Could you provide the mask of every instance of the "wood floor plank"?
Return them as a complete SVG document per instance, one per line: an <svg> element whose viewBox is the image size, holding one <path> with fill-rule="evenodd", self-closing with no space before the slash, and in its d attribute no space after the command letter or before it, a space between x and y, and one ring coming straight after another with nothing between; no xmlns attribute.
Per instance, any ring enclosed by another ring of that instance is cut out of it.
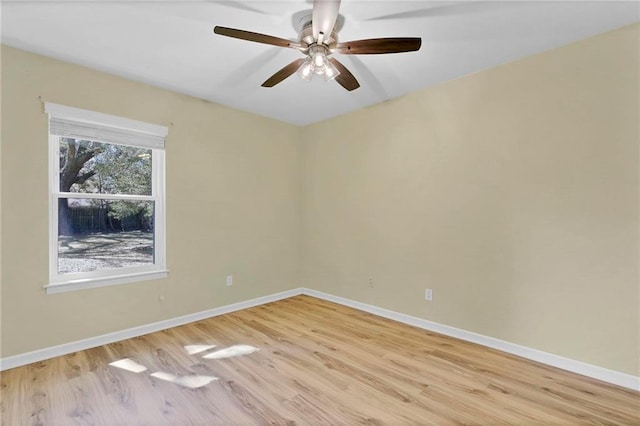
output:
<svg viewBox="0 0 640 426"><path fill-rule="evenodd" d="M397 425L502 424L599 424L640 425L640 393L469 343L307 296L295 297L2 372L0 411L2 425L157 425L301 424L318 425L384 424Z"/></svg>

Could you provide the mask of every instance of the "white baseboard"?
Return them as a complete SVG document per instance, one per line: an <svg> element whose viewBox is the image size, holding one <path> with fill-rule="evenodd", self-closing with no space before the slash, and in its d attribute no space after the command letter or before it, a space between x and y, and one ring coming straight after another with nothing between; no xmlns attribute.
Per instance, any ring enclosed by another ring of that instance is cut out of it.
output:
<svg viewBox="0 0 640 426"><path fill-rule="evenodd" d="M337 296L306 288L303 288L301 293L343 305L396 321L459 339L479 344L483 346L495 349L531 360L613 384L634 390L640 391L640 377L612 370L545 352L494 338L404 314Z"/></svg>
<svg viewBox="0 0 640 426"><path fill-rule="evenodd" d="M635 376L552 354L476 333L441 324L330 294L306 288L298 288L282 292L224 306L200 312L82 340L0 359L0 371L107 344L159 331L197 321L303 294L329 301L403 323L452 337L471 342L565 370L634 390L640 391L640 377Z"/></svg>
<svg viewBox="0 0 640 426"><path fill-rule="evenodd" d="M115 332L47 348L0 359L0 371L36 362L71 353L96 347L178 326L228 313L268 303L302 294L302 288L295 289L273 294L187 315Z"/></svg>

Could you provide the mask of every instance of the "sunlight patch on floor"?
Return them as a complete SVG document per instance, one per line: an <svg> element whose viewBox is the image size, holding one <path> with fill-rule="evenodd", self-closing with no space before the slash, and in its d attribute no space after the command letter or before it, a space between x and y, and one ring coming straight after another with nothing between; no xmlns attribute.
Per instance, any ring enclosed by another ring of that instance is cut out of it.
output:
<svg viewBox="0 0 640 426"><path fill-rule="evenodd" d="M207 351L215 347L217 345L187 345L183 347L187 352L190 355L192 355Z"/></svg>
<svg viewBox="0 0 640 426"><path fill-rule="evenodd" d="M258 348L248 345L235 345L228 348L216 351L207 355L203 356L203 358L208 359L221 359L228 358L250 354L259 350Z"/></svg>
<svg viewBox="0 0 640 426"><path fill-rule="evenodd" d="M172 374L164 372L156 372L151 374L151 376L156 378L162 380L177 384L181 386L186 387L191 389L195 389L207 385L213 381L218 380L217 377L197 375L181 376L176 376Z"/></svg>
<svg viewBox="0 0 640 426"><path fill-rule="evenodd" d="M136 362L128 358L125 358L120 360L109 363L109 365L126 370L131 372L138 373L142 372L147 370L147 367Z"/></svg>

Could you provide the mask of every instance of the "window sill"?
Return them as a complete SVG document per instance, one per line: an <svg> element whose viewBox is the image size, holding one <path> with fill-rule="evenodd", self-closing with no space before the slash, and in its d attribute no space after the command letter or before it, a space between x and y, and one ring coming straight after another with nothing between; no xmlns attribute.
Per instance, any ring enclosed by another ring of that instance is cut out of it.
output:
<svg viewBox="0 0 640 426"><path fill-rule="evenodd" d="M119 285L128 283L167 278L169 270L159 270L155 271L143 272L106 277L78 279L49 284L44 286L47 294L54 294L74 291L108 286Z"/></svg>

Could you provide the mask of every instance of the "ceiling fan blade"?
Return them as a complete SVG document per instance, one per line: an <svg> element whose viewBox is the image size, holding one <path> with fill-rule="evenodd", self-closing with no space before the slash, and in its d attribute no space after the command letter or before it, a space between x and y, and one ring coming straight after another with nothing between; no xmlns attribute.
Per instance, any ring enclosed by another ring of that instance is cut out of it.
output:
<svg viewBox="0 0 640 426"><path fill-rule="evenodd" d="M434 7L431 8L421 9L410 11L405 12L401 12L379 16L371 18L365 19L365 21L388 20L406 19L437 16L435 9L437 9Z"/></svg>
<svg viewBox="0 0 640 426"><path fill-rule="evenodd" d="M282 68L274 74L262 84L262 87L272 87L283 81L285 79L290 76L298 70L306 60L306 58L300 58Z"/></svg>
<svg viewBox="0 0 640 426"><path fill-rule="evenodd" d="M380 78L379 78L369 69L358 55L350 55L345 57L344 61L348 61L347 64L358 73L359 77L370 91L376 95L378 101L384 101L390 99L390 96L386 88L387 84L383 84Z"/></svg>
<svg viewBox="0 0 640 426"><path fill-rule="evenodd" d="M337 19L340 6L340 0L314 0L312 15L312 27L314 40L318 40L319 34L323 33L326 37L330 36L334 28Z"/></svg>
<svg viewBox="0 0 640 426"><path fill-rule="evenodd" d="M371 17L364 19L364 21L387 20L408 19L428 17L463 17L467 15L487 13L491 13L497 10L503 10L508 7L519 6L510 2L487 2L483 1L473 2L466 2L444 4L419 8L417 9Z"/></svg>
<svg viewBox="0 0 640 426"><path fill-rule="evenodd" d="M273 46L265 49L265 51L255 56L247 57L247 60L243 62L226 78L220 81L220 87L241 87L243 83L252 79L255 75L266 67L272 65L279 56L284 54L285 50ZM356 56L351 56L352 58L356 58Z"/></svg>
<svg viewBox="0 0 640 426"><path fill-rule="evenodd" d="M263 34L242 30L217 26L214 29L214 33L225 36L271 45L282 47L287 47L297 49L303 49L307 47L300 43L281 38Z"/></svg>
<svg viewBox="0 0 640 426"><path fill-rule="evenodd" d="M360 87L360 84L350 71L341 63L337 59L333 58L329 58L329 60L338 70L340 72L338 76L335 77L335 80L343 87L348 91L352 91Z"/></svg>
<svg viewBox="0 0 640 426"><path fill-rule="evenodd" d="M216 3L227 7L236 9L246 11L252 12L264 15L271 16L270 14L264 11L242 3L235 1L227 1L217 0Z"/></svg>
<svg viewBox="0 0 640 426"><path fill-rule="evenodd" d="M370 39L345 42L336 44L334 51L341 54L378 54L397 53L415 51L419 50L421 46L421 38L380 38L376 39Z"/></svg>

